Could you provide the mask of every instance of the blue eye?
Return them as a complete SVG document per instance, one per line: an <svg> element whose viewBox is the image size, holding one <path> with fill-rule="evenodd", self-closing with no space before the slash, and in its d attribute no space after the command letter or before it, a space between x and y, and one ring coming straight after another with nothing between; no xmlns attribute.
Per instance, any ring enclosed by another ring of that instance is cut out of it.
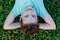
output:
<svg viewBox="0 0 60 40"><path fill-rule="evenodd" d="M29 17L29 15L25 15L25 17Z"/></svg>
<svg viewBox="0 0 60 40"><path fill-rule="evenodd" d="M35 17L35 15L32 15L32 17Z"/></svg>

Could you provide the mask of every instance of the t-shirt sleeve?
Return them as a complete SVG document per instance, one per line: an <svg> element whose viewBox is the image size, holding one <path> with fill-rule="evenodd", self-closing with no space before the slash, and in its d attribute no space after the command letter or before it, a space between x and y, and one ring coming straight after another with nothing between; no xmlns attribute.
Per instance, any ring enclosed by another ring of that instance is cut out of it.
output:
<svg viewBox="0 0 60 40"><path fill-rule="evenodd" d="M46 15L47 11L44 5L43 0L36 0L34 1L33 1L35 5L36 8L35 8L38 16L43 18L43 20Z"/></svg>
<svg viewBox="0 0 60 40"><path fill-rule="evenodd" d="M38 16L42 17L44 20L44 18L46 15L46 13L48 13L44 5L43 0L39 0L41 1L38 1L38 6L40 10L40 12Z"/></svg>
<svg viewBox="0 0 60 40"><path fill-rule="evenodd" d="M30 1L28 0L16 0L15 4L12 10L14 16L17 17L17 16L22 14L23 13L25 8L30 5Z"/></svg>
<svg viewBox="0 0 60 40"><path fill-rule="evenodd" d="M16 0L13 8L11 11L13 13L14 17L18 17L16 16L21 15L21 13L23 2L20 0Z"/></svg>

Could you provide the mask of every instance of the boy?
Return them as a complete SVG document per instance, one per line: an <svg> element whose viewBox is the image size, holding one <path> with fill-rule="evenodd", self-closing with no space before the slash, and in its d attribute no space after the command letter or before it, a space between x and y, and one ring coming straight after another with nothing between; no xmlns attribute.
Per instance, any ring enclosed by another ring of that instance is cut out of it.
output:
<svg viewBox="0 0 60 40"><path fill-rule="evenodd" d="M38 31L38 29L49 30L55 30L56 28L56 26L51 16L49 15L44 6L43 0L24 0L26 1L22 0L16 0L15 3L15 4L12 10L6 19L5 23L4 24L4 28L5 30L10 29L22 28L21 29L24 34L32 34ZM42 17L45 21L47 23L38 23L38 21L37 16ZM16 16L17 18L18 14L19 16L21 13L20 22L14 23L13 22Z"/></svg>

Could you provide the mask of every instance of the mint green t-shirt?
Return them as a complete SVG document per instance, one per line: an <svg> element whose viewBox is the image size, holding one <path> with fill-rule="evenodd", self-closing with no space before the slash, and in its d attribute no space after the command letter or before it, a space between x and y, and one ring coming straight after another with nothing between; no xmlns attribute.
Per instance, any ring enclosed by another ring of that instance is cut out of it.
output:
<svg viewBox="0 0 60 40"><path fill-rule="evenodd" d="M22 14L27 7L30 6L35 9L36 12L38 16L44 18L46 15L47 11L44 6L43 0L15 0L15 2L14 6L12 10L14 16L17 17L18 15L22 15Z"/></svg>

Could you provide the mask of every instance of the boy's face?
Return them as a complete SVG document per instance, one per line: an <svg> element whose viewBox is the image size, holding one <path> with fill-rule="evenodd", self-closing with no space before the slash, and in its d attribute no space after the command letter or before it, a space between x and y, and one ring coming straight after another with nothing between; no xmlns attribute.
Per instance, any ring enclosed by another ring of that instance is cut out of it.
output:
<svg viewBox="0 0 60 40"><path fill-rule="evenodd" d="M37 23L37 15L34 9L30 7L28 8L24 11L24 12L21 17L23 21L23 24L26 24L35 23L33 24Z"/></svg>
<svg viewBox="0 0 60 40"><path fill-rule="evenodd" d="M28 7L22 15L21 18L21 29L22 33L27 34L32 34L37 32L39 28L38 23L37 15L35 11L36 10L33 10L30 6L29 9Z"/></svg>

